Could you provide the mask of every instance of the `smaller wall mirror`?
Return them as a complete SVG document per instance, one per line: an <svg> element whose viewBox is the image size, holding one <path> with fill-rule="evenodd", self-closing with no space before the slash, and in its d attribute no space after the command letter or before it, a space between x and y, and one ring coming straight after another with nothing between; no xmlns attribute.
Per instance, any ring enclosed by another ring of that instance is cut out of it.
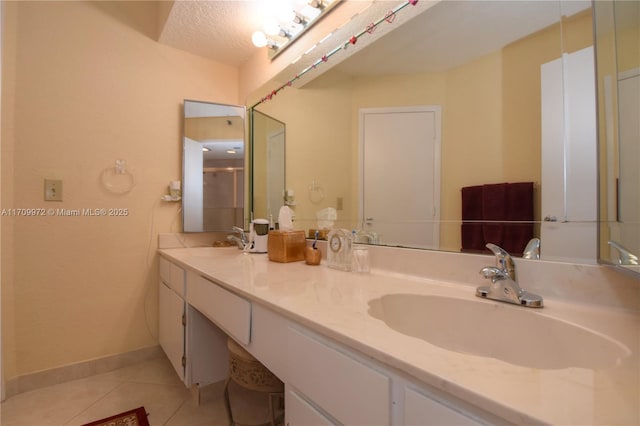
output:
<svg viewBox="0 0 640 426"><path fill-rule="evenodd" d="M251 198L252 202L251 210L253 218L276 219L280 209L284 204L285 176L285 123L252 108L250 112L252 151L252 173L251 186L252 194Z"/></svg>
<svg viewBox="0 0 640 426"><path fill-rule="evenodd" d="M244 178L245 160L245 107L188 100L184 100L183 174L183 190L182 194L183 212L183 232L209 232L218 231L229 232L234 225L242 228L244 221L244 206L245 182Z"/></svg>
<svg viewBox="0 0 640 426"><path fill-rule="evenodd" d="M599 258L600 262L616 265L640 276L640 210L640 127L638 119L640 112L640 2L615 0L594 2L596 43L598 51L597 59L599 112L599 201Z"/></svg>

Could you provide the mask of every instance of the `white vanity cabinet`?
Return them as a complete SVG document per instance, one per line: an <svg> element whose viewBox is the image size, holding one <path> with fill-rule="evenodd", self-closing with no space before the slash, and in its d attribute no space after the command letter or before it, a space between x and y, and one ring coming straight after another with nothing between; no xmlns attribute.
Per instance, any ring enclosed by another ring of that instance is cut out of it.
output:
<svg viewBox="0 0 640 426"><path fill-rule="evenodd" d="M244 347L285 383L285 413L287 426L356 424L365 425L476 425L484 423L505 423L499 419L492 418L453 398L431 390L394 369L371 359L344 345L322 336L259 304L252 305L251 343Z"/></svg>
<svg viewBox="0 0 640 426"><path fill-rule="evenodd" d="M316 329L313 322L306 323L267 303L261 303L260 297L250 300L232 290L232 286L222 285L190 268L184 270L161 257L160 308L160 342L176 370L187 386L203 385L224 380L228 374L228 352L226 344L229 335L285 383L285 422L287 426L322 425L454 425L505 424L505 420L494 417L483 410L418 380L404 372L364 354L353 344L322 332L322 328ZM182 318L187 318L185 327Z"/></svg>
<svg viewBox="0 0 640 426"><path fill-rule="evenodd" d="M183 269L163 258L160 258L159 303L159 343L182 381L185 380L186 355L185 350L185 334L186 312L184 296L185 288L185 273Z"/></svg>
<svg viewBox="0 0 640 426"><path fill-rule="evenodd" d="M228 355L226 344L227 335L206 316L188 302L187 295L192 291L196 297L211 297L207 293L203 294L199 285L202 278L190 270L186 270L160 256L159 309L159 343L182 381L187 387L204 385L225 379L228 373ZM207 305L208 301L204 298L199 305ZM212 282L208 284L217 287Z"/></svg>

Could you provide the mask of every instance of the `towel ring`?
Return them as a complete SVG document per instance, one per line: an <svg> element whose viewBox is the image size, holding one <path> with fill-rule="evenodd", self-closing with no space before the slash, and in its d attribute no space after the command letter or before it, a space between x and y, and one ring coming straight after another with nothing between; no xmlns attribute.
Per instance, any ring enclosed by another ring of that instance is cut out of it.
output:
<svg viewBox="0 0 640 426"><path fill-rule="evenodd" d="M116 160L115 166L104 169L101 174L101 181L104 188L108 191L114 194L121 195L128 193L135 187L135 178L130 172L126 170L126 164L125 160Z"/></svg>
<svg viewBox="0 0 640 426"><path fill-rule="evenodd" d="M314 180L308 188L309 192L309 198L312 203L317 204L324 200L324 192L321 186Z"/></svg>

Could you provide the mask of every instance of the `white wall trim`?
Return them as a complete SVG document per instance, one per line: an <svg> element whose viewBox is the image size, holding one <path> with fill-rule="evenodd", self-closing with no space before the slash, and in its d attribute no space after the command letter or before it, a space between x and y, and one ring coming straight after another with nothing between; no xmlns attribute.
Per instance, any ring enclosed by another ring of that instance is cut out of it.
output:
<svg viewBox="0 0 640 426"><path fill-rule="evenodd" d="M103 357L81 362L18 376L7 381L6 386L6 397L9 398L15 395L35 389L53 385L104 373L148 360L163 357L164 353L159 345L155 345L120 354Z"/></svg>

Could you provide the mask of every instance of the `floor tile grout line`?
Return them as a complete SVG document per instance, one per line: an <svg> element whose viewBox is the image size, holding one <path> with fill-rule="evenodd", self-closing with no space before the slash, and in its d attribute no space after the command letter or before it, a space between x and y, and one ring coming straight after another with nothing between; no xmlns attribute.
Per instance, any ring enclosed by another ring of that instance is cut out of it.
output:
<svg viewBox="0 0 640 426"><path fill-rule="evenodd" d="M193 396L191 395L186 395L182 402L167 419L163 424L162 426L165 426L169 424L171 420L175 417L183 406L188 403L188 400Z"/></svg>
<svg viewBox="0 0 640 426"><path fill-rule="evenodd" d="M67 422L63 423L63 426L70 426L71 422L75 419L79 417L84 413L85 413L90 409L95 406L102 401L108 396L128 382L124 381L119 381L116 386L93 402L88 405L81 411L74 416L70 418Z"/></svg>

